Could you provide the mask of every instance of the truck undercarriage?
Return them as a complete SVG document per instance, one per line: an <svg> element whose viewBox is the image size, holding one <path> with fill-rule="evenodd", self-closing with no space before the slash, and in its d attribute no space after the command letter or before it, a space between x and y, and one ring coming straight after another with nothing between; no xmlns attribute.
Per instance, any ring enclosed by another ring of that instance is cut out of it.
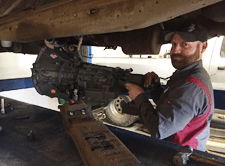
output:
<svg viewBox="0 0 225 166"><path fill-rule="evenodd" d="M125 54L158 54L162 44L166 44L162 36L169 31L176 30L186 19L194 19L202 23L207 29L209 38L217 36L225 35L225 15L224 10L225 2L217 0L191 1L159 1L149 0L136 1L124 0L104 1L100 0L92 1L79 1L63 0L59 1L45 0L39 1L33 0L28 2L24 0L19 0L15 1L1 1L0 36L0 41L10 41L11 44L6 47L0 47L1 52L7 51L34 54L38 54L41 46L43 47L45 39L51 40L57 38L57 40L68 40L63 38L69 38L70 43L77 45L79 42L79 37L83 36L82 45L97 46L104 46L107 48L115 48L121 46Z"/></svg>

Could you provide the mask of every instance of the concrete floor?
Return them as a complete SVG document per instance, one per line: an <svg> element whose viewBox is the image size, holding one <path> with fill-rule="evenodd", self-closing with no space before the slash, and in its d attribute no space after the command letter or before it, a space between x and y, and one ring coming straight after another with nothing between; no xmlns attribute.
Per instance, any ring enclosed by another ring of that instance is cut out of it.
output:
<svg viewBox="0 0 225 166"><path fill-rule="evenodd" d="M84 165L77 149L72 140L64 131L60 113L59 112L28 104L5 98L5 105L11 105L5 108L7 114L3 115L0 115L0 125L3 129L0 133L0 165L3 166L56 166L82 166ZM142 163L146 166L154 165L155 166L173 166L172 160L177 151L180 146L169 142L163 141L125 130L110 126L107 126ZM225 158L220 157L197 151L194 152L211 158L223 160L225 163ZM27 135L31 129L34 134L34 141L28 141ZM201 166L206 165L192 161L186 165Z"/></svg>

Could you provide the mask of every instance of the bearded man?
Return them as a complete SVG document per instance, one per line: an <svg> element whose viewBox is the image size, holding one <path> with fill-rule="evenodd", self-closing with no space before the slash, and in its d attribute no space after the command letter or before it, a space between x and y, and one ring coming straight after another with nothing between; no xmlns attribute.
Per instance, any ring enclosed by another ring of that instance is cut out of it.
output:
<svg viewBox="0 0 225 166"><path fill-rule="evenodd" d="M184 146L188 145L197 150L205 151L206 149L205 145L210 135L210 123L214 110L214 103L213 90L209 76L202 64L202 56L207 47L207 33L205 27L191 20L189 20L182 25L178 31L168 33L165 37L165 40L171 41L172 45L171 52L171 60L172 64L176 70L170 78L165 89L160 86L151 92L154 97L154 102L157 104L155 109L145 94L143 88L131 83L126 83L125 85L128 90L129 94L133 101L122 105L122 112L125 113L139 115L140 119L150 132L151 136L176 143ZM149 87L152 83L159 82L159 76L153 72L145 74L145 81L144 86Z"/></svg>

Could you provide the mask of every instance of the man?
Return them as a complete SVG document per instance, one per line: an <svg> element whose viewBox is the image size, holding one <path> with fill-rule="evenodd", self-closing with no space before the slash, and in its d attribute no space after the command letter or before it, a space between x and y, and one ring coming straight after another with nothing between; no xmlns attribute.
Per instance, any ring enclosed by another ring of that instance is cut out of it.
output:
<svg viewBox="0 0 225 166"><path fill-rule="evenodd" d="M214 102L213 91L209 75L203 67L202 64L202 55L207 47L207 38L206 29L193 21L189 20L177 31L169 33L165 36L165 40L171 41L172 45L171 52L171 61L173 66L177 69L168 81L166 89L164 90L160 87L151 92L157 105L155 109L149 101L142 88L134 84L126 83L125 85L128 90L129 94L133 101L131 103L123 104L122 107L124 113L138 114L142 122L148 129L152 137L167 140L184 146L189 144L192 148L204 151L206 150L205 146L210 134L210 123L214 110ZM146 74L144 86L147 87L151 86L155 82L159 82L159 77L153 72Z"/></svg>

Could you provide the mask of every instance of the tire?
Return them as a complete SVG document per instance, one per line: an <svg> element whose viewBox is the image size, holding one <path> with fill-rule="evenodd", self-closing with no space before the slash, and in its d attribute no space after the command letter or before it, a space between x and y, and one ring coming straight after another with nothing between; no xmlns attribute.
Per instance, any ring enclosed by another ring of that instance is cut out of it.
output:
<svg viewBox="0 0 225 166"><path fill-rule="evenodd" d="M124 96L120 96L110 102L107 106L105 110L106 117L105 121L118 126L125 127L126 127L132 124L139 119L138 116L131 115L123 113L122 114L121 102L126 102L126 103L131 101L132 100L128 96L122 95Z"/></svg>

